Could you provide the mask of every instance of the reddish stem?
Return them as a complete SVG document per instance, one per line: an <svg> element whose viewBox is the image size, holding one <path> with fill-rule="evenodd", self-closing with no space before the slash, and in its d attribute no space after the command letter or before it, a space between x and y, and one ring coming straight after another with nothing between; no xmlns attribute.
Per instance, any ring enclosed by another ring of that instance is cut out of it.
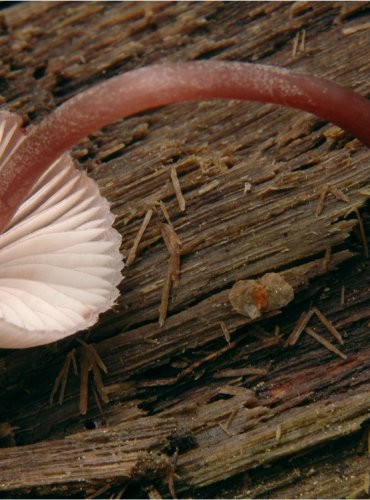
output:
<svg viewBox="0 0 370 500"><path fill-rule="evenodd" d="M127 116L171 103L194 100L219 99L249 100L279 104L308 111L345 129L370 147L370 101L347 88L320 78L292 73L288 70L270 66L234 62L198 61L148 66L122 74L84 91L63 104L32 130L11 158L0 170L0 232L4 228L35 182L51 163L83 138L104 126Z"/></svg>

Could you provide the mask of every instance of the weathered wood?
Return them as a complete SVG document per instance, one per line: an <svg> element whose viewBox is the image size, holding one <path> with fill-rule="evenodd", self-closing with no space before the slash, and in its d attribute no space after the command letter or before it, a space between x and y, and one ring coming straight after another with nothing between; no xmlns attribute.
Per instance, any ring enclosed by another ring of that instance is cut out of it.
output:
<svg viewBox="0 0 370 500"><path fill-rule="evenodd" d="M369 494L369 458L365 454L347 457L341 452L339 457L328 460L328 456L323 456L321 460L317 457L315 461L310 463L304 467L294 468L287 462L285 473L280 476L276 475L272 478L275 471L269 470L269 485L261 477L254 488L249 474L244 477L245 485L239 489L236 498L243 498L247 497L258 498L367 498ZM338 444L344 445L343 441Z"/></svg>
<svg viewBox="0 0 370 500"><path fill-rule="evenodd" d="M152 214L135 250L136 258L125 270L120 303L82 338L93 344L109 370L102 378L110 403L98 402L90 380L87 416L79 415L80 377L69 374L63 404L48 402L53 384L71 347L80 366L84 349L73 338L48 347L0 353L0 445L9 446L0 453L0 489L10 495L94 495L110 496L134 481L134 466L151 452L152 443L179 476L166 475L165 467L154 479L148 469L127 496L173 495L172 481L180 495L218 496L221 483L224 496L298 497L303 496L335 497L366 494L366 462L356 446L345 446L341 456L334 449L349 433L355 444L364 438L358 428L369 423L370 341L368 333L370 268L356 235L358 226L357 211L369 200L369 150L334 127L308 115L268 105L228 102L177 104L114 124L86 139L72 151L74 156L98 183L116 213L116 226L123 234L122 252L127 257L147 213ZM39 2L18 4L3 10L0 37L0 90L3 106L22 115L26 123L36 122L63 101L91 84L117 73L155 62L209 58L257 61L329 77L369 96L369 4L365 2L229 3L85 3ZM294 288L296 299L281 311L269 311L256 323L232 310L228 296L235 281L261 277L270 271L280 273ZM168 315L163 327L158 326L159 309L169 256L162 234L162 223L171 223L181 242L180 284L171 290ZM348 356L343 360L303 332L293 347L285 344L301 314L314 305L318 306L344 338L341 346L314 314L308 325ZM119 426L130 429L136 417L143 430L150 428L150 441L121 445L107 438L118 454L109 458L110 470L104 468L102 456L109 446L94 454L93 447L99 436L111 436ZM79 474L65 446L75 458L83 449L91 459L91 475L83 466ZM366 237L370 230L368 211L361 209ZM179 190L173 189L175 171L184 198L179 208ZM55 469L62 464L72 475L56 477ZM348 481L334 472L340 467L354 477ZM38 469L32 460L31 451L37 454ZM8 475L15 466L23 473Z"/></svg>
<svg viewBox="0 0 370 500"><path fill-rule="evenodd" d="M195 486L205 486L227 478L248 469L268 462L306 450L318 445L349 434L360 429L361 424L369 419L370 413L369 405L370 391L350 397L335 398L308 405L303 408L295 408L266 422L262 422L254 429L245 433L241 432L233 433L232 425L229 429L230 435L221 439L219 444L214 443L212 447L207 447L207 455L202 448L186 454L178 460L178 468L181 479L187 484ZM244 425L249 421L244 417ZM201 461L202 467L198 468Z"/></svg>
<svg viewBox="0 0 370 500"><path fill-rule="evenodd" d="M142 478L145 474L154 478L159 477L165 477L168 473L170 465L166 454L161 455L160 451L169 445L169 439L175 434L176 426L174 419L143 418L137 420L133 423L127 423L100 430L95 430L74 435L63 440L55 441L48 441L26 446L0 450L1 472L1 479L0 488L5 489L29 488L57 484L64 484L80 482L87 484L95 484L99 481L109 480L113 477L119 480L127 479L136 480ZM37 468L37 475L33 469Z"/></svg>

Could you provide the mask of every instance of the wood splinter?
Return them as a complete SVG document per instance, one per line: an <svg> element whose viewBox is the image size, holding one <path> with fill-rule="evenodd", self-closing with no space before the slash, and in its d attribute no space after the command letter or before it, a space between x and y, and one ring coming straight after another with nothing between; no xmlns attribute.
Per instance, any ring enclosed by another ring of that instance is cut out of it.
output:
<svg viewBox="0 0 370 500"><path fill-rule="evenodd" d="M332 186L326 185L321 189L319 200L316 209L315 214L317 217L320 216L324 209L325 203L325 199L328 193L332 194L338 201L343 201L341 202L349 203L350 201L349 197L343 193L344 192L339 189Z"/></svg>
<svg viewBox="0 0 370 500"><path fill-rule="evenodd" d="M101 372L107 373L108 371L106 366L93 346L86 343L80 339L78 339L82 346L80 366L80 402L79 407L81 415L86 415L88 407L88 392L89 372L92 371L93 373L95 387L93 389L95 400L98 407L101 411L100 400L110 402L102 379ZM60 371L55 380L49 399L50 404L53 404L54 397L59 390L58 404L62 404L64 400L66 386L68 379L70 368L72 364L74 373L77 377L79 372L77 365L76 356L76 348L73 348L67 355Z"/></svg>
<svg viewBox="0 0 370 500"><path fill-rule="evenodd" d="M181 242L173 227L167 224L162 224L162 235L168 251L170 255L167 272L166 275L162 292L161 301L159 311L159 323L161 327L164 325L167 315L170 291L172 286L177 287L179 286L180 276L180 250Z"/></svg>
<svg viewBox="0 0 370 500"><path fill-rule="evenodd" d="M356 207L354 211L358 220L359 225L360 237L361 242L363 247L364 254L366 258L369 258L369 252L367 240L363 222L359 211Z"/></svg>
<svg viewBox="0 0 370 500"><path fill-rule="evenodd" d="M343 353L337 348L329 341L327 340L319 334L312 328L310 327L306 327L305 332L317 341L327 349L332 352L333 352L343 359L347 359L347 356Z"/></svg>
<svg viewBox="0 0 370 500"><path fill-rule="evenodd" d="M314 312L312 309L310 310L302 313L299 318L293 330L289 336L285 344L286 347L295 345L299 338L301 334L305 329L312 316Z"/></svg>
<svg viewBox="0 0 370 500"><path fill-rule="evenodd" d="M336 328L334 326L319 309L315 306L312 309L320 321L329 333L342 345L344 344L343 338Z"/></svg>
<svg viewBox="0 0 370 500"><path fill-rule="evenodd" d="M359 31L370 29L370 22L368 22L366 23L354 26L350 26L348 27L342 28L342 34L346 36L346 35L350 35L358 32Z"/></svg>
<svg viewBox="0 0 370 500"><path fill-rule="evenodd" d="M170 170L170 174L175 193L178 204L181 212L185 211L186 207L186 203L183 195L182 192L179 180L177 175L177 171L175 166L171 166Z"/></svg>
<svg viewBox="0 0 370 500"><path fill-rule="evenodd" d="M293 60L297 56L298 52L304 53L305 51L306 31L304 28L302 31L297 33L294 39L292 49L292 56Z"/></svg>
<svg viewBox="0 0 370 500"><path fill-rule="evenodd" d="M126 260L126 265L129 266L135 261L137 254L138 247L140 243L146 229L150 221L153 214L153 210L149 209L146 213L141 225L130 250L128 256Z"/></svg>
<svg viewBox="0 0 370 500"><path fill-rule="evenodd" d="M86 415L88 408L88 392L89 372L92 371L95 386L94 391L96 387L95 395L95 399L99 408L99 399L106 403L110 401L102 379L101 372L108 373L108 370L101 358L93 346L79 339L79 341L83 347L81 359L80 380L80 400L79 409L81 415Z"/></svg>
<svg viewBox="0 0 370 500"><path fill-rule="evenodd" d="M167 222L171 227L173 226L168 212L167 208L165 204L161 199L159 202L159 206L162 212L164 217Z"/></svg>
<svg viewBox="0 0 370 500"><path fill-rule="evenodd" d="M308 324L314 314L329 333L342 345L344 344L342 336L334 326L318 308L314 305L309 311L302 313L293 330L286 341L285 346L292 346L297 342L302 332L304 331L328 349L344 359L348 357L338 349L330 342L317 333L315 330L308 326Z"/></svg>
<svg viewBox="0 0 370 500"><path fill-rule="evenodd" d="M59 397L58 399L59 405L63 403L67 381L68 381L68 377L71 363L72 365L75 376L78 376L78 371L76 359L76 350L74 347L67 355L65 359L64 363L60 371L55 380L50 396L49 401L52 405L54 397L60 387Z"/></svg>
<svg viewBox="0 0 370 500"><path fill-rule="evenodd" d="M220 321L219 324L223 333L224 336L227 343L230 344L231 340L231 338L229 330L226 325L224 321Z"/></svg>

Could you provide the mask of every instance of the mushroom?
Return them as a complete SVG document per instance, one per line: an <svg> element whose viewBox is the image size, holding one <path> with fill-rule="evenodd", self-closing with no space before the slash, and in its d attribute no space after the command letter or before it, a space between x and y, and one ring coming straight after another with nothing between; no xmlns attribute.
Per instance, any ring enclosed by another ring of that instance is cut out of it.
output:
<svg viewBox="0 0 370 500"><path fill-rule="evenodd" d="M93 325L101 312L111 308L118 296L117 286L121 280L122 258L119 251L121 236L112 226L114 218L110 211L108 203L100 194L96 183L85 174L76 169L69 154L65 153L50 165L37 181L0 236L0 346L6 348L21 348L50 343ZM21 121L16 115L6 112L0 112L0 163L3 167L26 137L21 130Z"/></svg>
<svg viewBox="0 0 370 500"><path fill-rule="evenodd" d="M75 168L67 151L83 137L120 118L175 102L211 99L236 99L275 103L308 111L343 128L370 146L370 101L351 90L324 79L295 73L286 69L263 65L235 62L197 61L147 66L112 78L88 89L65 102L38 125L33 127L25 134L21 131L19 118L7 112L1 113L0 174L0 297L0 347L27 347L48 343L72 334L93 325L100 313L110 308L118 296L117 287L121 279L122 261L119 252L121 238L112 227L113 219L107 202L99 193L95 183Z"/></svg>

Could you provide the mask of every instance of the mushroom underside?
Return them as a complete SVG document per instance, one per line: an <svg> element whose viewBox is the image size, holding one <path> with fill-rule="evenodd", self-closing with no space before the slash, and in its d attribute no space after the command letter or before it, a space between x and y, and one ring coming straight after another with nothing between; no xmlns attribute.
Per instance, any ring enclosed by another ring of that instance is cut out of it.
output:
<svg viewBox="0 0 370 500"><path fill-rule="evenodd" d="M122 278L121 271L123 267L122 257L119 251L121 236L112 226L114 219L107 200L101 196L97 184L83 172L76 169L69 154L64 154L47 169L34 186L28 197L21 205L0 237L0 348L23 348L50 343L92 326L97 320L99 314L111 308L119 294L117 287ZM7 112L0 112L0 170L24 138L19 117Z"/></svg>

